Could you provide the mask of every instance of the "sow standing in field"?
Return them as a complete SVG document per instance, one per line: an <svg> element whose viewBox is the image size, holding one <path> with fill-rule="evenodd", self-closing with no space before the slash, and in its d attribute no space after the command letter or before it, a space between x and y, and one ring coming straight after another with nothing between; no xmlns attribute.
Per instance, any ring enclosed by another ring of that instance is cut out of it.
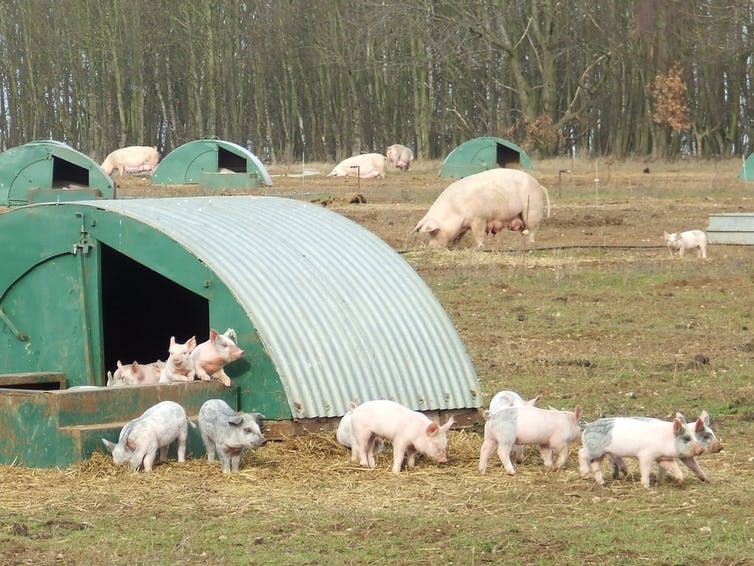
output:
<svg viewBox="0 0 754 566"><path fill-rule="evenodd" d="M127 173L154 172L160 158L160 154L155 147L143 146L130 146L115 150L106 157L101 166L105 173L111 175L116 168L121 176Z"/></svg>
<svg viewBox="0 0 754 566"><path fill-rule="evenodd" d="M528 235L529 242L534 242L535 231L545 214L550 215L550 204L548 191L527 173L513 169L498 168L468 176L449 185L439 196L424 217L418 222L412 231L430 234L430 246L439 247L457 243L466 232L470 230L479 247L483 246L486 233L495 234L504 229L523 232Z"/></svg>

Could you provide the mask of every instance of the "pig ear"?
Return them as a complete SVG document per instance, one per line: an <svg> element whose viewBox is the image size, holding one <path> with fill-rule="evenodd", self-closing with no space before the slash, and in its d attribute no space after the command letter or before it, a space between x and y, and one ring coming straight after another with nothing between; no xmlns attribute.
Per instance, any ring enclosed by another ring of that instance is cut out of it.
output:
<svg viewBox="0 0 754 566"><path fill-rule="evenodd" d="M681 419L675 418L673 421L673 429L674 435L678 435L681 430L683 429L683 425L680 420Z"/></svg>
<svg viewBox="0 0 754 566"><path fill-rule="evenodd" d="M170 348L174 347L176 342L175 343L175 338L176 337L172 336L170 338Z"/></svg>
<svg viewBox="0 0 754 566"><path fill-rule="evenodd" d="M454 423L454 418L452 415L447 422L441 427L440 428L444 431L445 431L449 430Z"/></svg>
<svg viewBox="0 0 754 566"><path fill-rule="evenodd" d="M134 361L131 365L131 367L132 371L136 373L137 372L139 371L140 367L137 361Z"/></svg>
<svg viewBox="0 0 754 566"><path fill-rule="evenodd" d="M427 436L433 436L437 434L440 428L438 424L434 422L431 423L431 424L427 426L426 432Z"/></svg>
<svg viewBox="0 0 754 566"><path fill-rule="evenodd" d="M119 369L123 367L123 365L120 360L117 360L117 366Z"/></svg>
<svg viewBox="0 0 754 566"><path fill-rule="evenodd" d="M536 397L527 401L526 404L530 406L536 406L537 403L541 396L542 395L537 395Z"/></svg>
<svg viewBox="0 0 754 566"><path fill-rule="evenodd" d="M705 427L705 423L703 419L700 417L696 419L695 426L695 432L698 433L704 431Z"/></svg>
<svg viewBox="0 0 754 566"><path fill-rule="evenodd" d="M115 447L114 443L104 438L101 439L101 440L109 452L112 453Z"/></svg>
<svg viewBox="0 0 754 566"><path fill-rule="evenodd" d="M219 334L216 329L210 329L209 341L214 342L216 341Z"/></svg>
<svg viewBox="0 0 754 566"><path fill-rule="evenodd" d="M187 343L188 345L189 351L193 351L196 347L196 337L194 336L192 336Z"/></svg>
<svg viewBox="0 0 754 566"><path fill-rule="evenodd" d="M135 443L129 436L126 440L125 445L129 450L134 451L135 449Z"/></svg>
<svg viewBox="0 0 754 566"><path fill-rule="evenodd" d="M703 410L699 417L700 418L701 418L706 426L709 426L710 422L710 417L709 413L705 410Z"/></svg>
<svg viewBox="0 0 754 566"><path fill-rule="evenodd" d="M582 410L579 406L576 406L574 413L576 420L578 420L581 418Z"/></svg>
<svg viewBox="0 0 754 566"><path fill-rule="evenodd" d="M228 419L228 423L230 426L237 427L243 424L243 416L239 414L236 414L236 415Z"/></svg>
<svg viewBox="0 0 754 566"><path fill-rule="evenodd" d="M686 424L687 420L686 422L685 416L681 412L677 412L675 416L675 418L677 418L683 423L681 424Z"/></svg>
<svg viewBox="0 0 754 566"><path fill-rule="evenodd" d="M439 231L439 227L436 221L430 220L425 223L420 229L420 232L424 232L432 234Z"/></svg>

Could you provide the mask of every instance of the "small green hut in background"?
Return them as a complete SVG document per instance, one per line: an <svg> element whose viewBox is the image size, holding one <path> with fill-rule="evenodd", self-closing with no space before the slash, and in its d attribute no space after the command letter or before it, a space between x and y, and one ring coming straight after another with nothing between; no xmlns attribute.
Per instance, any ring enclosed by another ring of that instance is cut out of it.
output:
<svg viewBox="0 0 754 566"><path fill-rule="evenodd" d="M444 160L439 171L439 176L460 178L498 167L504 167L531 170L532 166L531 160L524 150L510 141L496 137L480 137L465 142L452 151Z"/></svg>

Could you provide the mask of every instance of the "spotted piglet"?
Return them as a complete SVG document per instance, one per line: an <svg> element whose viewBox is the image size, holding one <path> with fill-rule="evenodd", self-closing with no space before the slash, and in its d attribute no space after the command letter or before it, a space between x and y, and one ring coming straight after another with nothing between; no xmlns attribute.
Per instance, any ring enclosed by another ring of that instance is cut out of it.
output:
<svg viewBox="0 0 754 566"><path fill-rule="evenodd" d="M653 463L657 462L674 476L679 483L684 480L676 458L690 458L700 454L704 450L695 436L686 429L680 419L676 418L671 422L648 418L617 417L613 418L602 418L587 424L582 435L582 447L579 451L580 476L587 477L591 471L596 482L604 486L601 463L605 455L621 458L628 457L637 458L639 465L642 485L648 488L650 484L650 473Z"/></svg>

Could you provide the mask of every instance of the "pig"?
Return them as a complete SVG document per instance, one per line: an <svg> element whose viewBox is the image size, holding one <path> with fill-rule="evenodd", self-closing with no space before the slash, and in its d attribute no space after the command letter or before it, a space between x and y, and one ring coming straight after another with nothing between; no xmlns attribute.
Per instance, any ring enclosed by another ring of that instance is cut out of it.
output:
<svg viewBox="0 0 754 566"><path fill-rule="evenodd" d="M350 157L340 162L328 175L337 177L358 176L363 179L376 178L385 179L386 159L384 155L376 153L369 153Z"/></svg>
<svg viewBox="0 0 754 566"><path fill-rule="evenodd" d="M184 462L188 427L189 421L182 406L172 401L162 401L146 410L143 414L127 423L121 430L117 444L102 437L102 441L113 457L113 461L117 466L128 462L133 472L142 469L146 472L151 472L158 450L160 454L160 461L166 461L169 445L176 440L178 441L177 455L179 462ZM196 426L191 422L192 427Z"/></svg>
<svg viewBox="0 0 754 566"><path fill-rule="evenodd" d="M119 359L117 362L117 368L114 373L107 371L107 386L141 385L158 383L162 372L166 363L159 360L148 364L140 364L136 361L128 365L123 365Z"/></svg>
<svg viewBox="0 0 754 566"><path fill-rule="evenodd" d="M489 413L493 413L499 409L507 407L530 405L535 406L540 396L534 398L526 401L517 393L512 391L500 391L494 395L489 404ZM512 447L511 454L515 462L519 464L523 462L524 447L517 444Z"/></svg>
<svg viewBox="0 0 754 566"><path fill-rule="evenodd" d="M413 228L413 232L429 234L431 247L440 247L456 244L469 229L479 247L483 246L486 234L495 234L504 228L519 231L528 236L528 242L534 242L536 230L545 214L550 217L550 204L548 192L529 174L520 170L497 168L468 176L449 185L437 198L426 214Z"/></svg>
<svg viewBox="0 0 754 566"><path fill-rule="evenodd" d="M509 475L515 475L515 470L510 459L511 448L515 445L535 444L539 446L540 452L546 467L553 467L553 452L559 454L555 463L556 470L560 468L566 463L568 452L568 444L578 438L581 428L579 421L581 417L581 409L577 406L573 412L553 409L542 409L529 405L500 408L493 413L485 412L484 440L480 449L480 457L478 466L480 473L485 474L489 458L495 450Z"/></svg>
<svg viewBox="0 0 754 566"><path fill-rule="evenodd" d="M209 399L201 406L198 417L198 424L209 462L213 462L216 454L221 461L223 473L238 472L241 459L247 449L263 445L267 442L260 429L259 422L261 415L257 413L236 412L224 401L220 399Z"/></svg>
<svg viewBox="0 0 754 566"><path fill-rule="evenodd" d="M442 427L421 413L410 409L396 402L388 400L372 400L361 404L351 410L351 423L353 434L353 442L351 448L351 461L370 468L375 468L374 450L377 437L392 441L393 448L393 461L392 472L399 475L407 455L407 467L414 467L416 452L422 453L438 463L447 463L447 439L446 434L455 421L452 416Z"/></svg>
<svg viewBox="0 0 754 566"><path fill-rule="evenodd" d="M107 175L111 175L116 168L121 176L127 173L154 172L160 158L160 154L155 147L143 146L130 146L115 150L108 155L100 166Z"/></svg>
<svg viewBox="0 0 754 566"><path fill-rule="evenodd" d="M191 357L191 353L196 347L196 339L194 335L184 343L177 343L174 336L171 336L169 347L169 356L162 370L159 381L161 383L168 383L176 381L194 381L196 373L194 363Z"/></svg>
<svg viewBox="0 0 754 566"><path fill-rule="evenodd" d="M628 457L637 458L640 467L641 483L645 488L649 488L651 467L655 461L672 473L679 483L683 483L683 475L677 463L676 458L688 458L701 454L702 448L695 436L687 431L680 419L676 418L671 422L648 418L622 417L602 418L587 424L582 435L582 447L579 451L579 465L582 478L587 477L591 471L596 482L600 485L605 485L601 469L602 460L606 454L619 458Z"/></svg>
<svg viewBox="0 0 754 566"><path fill-rule="evenodd" d="M352 412L359 404L351 401L348 406L348 411L340 420L336 433L336 438L339 443L347 448L351 448L353 443L352 416ZM375 454L382 452L384 449L384 440L381 438L375 438Z"/></svg>
<svg viewBox="0 0 754 566"><path fill-rule="evenodd" d="M703 410L699 417L693 423L687 423L683 413L676 413L676 417L680 419L688 433L694 435L699 443L703 452L716 453L724 449L721 443L710 426L710 417L707 411ZM679 457L680 461L695 473L700 480L704 482L709 482L709 479L705 471L700 466L695 457ZM628 473L628 469L622 458L610 454L610 458L613 470L613 478L618 478L621 472L626 476ZM665 467L659 466L658 469L657 482L660 483L663 479ZM634 417L636 418L649 419L644 417Z"/></svg>
<svg viewBox="0 0 754 566"><path fill-rule="evenodd" d="M705 232L701 230L692 230L679 233L670 233L664 232L664 240L672 257L674 247L678 252L679 257L683 257L686 250L698 248L697 257L707 258L707 240Z"/></svg>
<svg viewBox="0 0 754 566"><path fill-rule="evenodd" d="M413 151L409 148L400 144L394 144L387 147L386 154L387 161L389 161L394 167L405 171L409 169L414 157Z"/></svg>
<svg viewBox="0 0 754 566"><path fill-rule="evenodd" d="M242 357L245 352L237 346L237 338L234 330L230 328L223 334L219 334L215 329L211 329L209 339L196 347L190 354L195 366L196 376L203 381L209 381L213 378L219 379L227 388L231 385L230 379L223 369L225 365Z"/></svg>

